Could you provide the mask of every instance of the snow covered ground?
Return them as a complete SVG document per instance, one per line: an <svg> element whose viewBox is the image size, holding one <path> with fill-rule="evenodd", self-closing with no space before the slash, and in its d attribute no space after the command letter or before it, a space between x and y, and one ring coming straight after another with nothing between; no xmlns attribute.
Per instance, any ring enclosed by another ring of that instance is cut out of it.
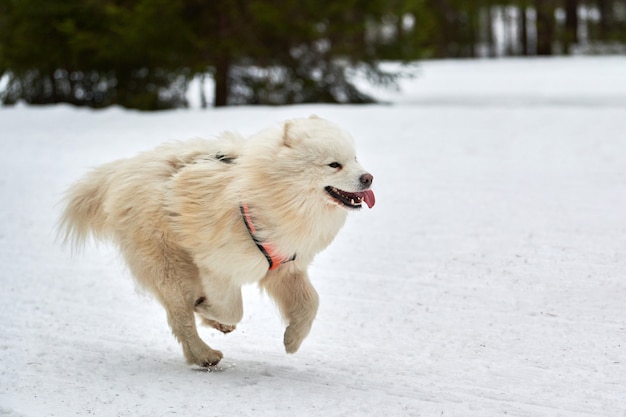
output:
<svg viewBox="0 0 626 417"><path fill-rule="evenodd" d="M63 106L36 108L22 106L0 109L0 416L162 416L626 416L626 57L525 60L425 62L419 77L403 83L403 92L385 94L391 105L263 107L142 113L113 109L94 111ZM283 326L275 306L254 287L245 288L245 316L237 331L226 336L202 327L201 336L226 357L211 373L187 366L169 330L161 306L136 289L113 246L91 244L79 257L55 243L55 225L63 191L90 167L150 148L166 140L211 136L229 128L248 134L287 118L315 113L338 122L356 137L361 162L375 175L376 207L353 214L335 242L317 258L310 274L322 300L313 330L297 355L285 355L282 345Z"/></svg>

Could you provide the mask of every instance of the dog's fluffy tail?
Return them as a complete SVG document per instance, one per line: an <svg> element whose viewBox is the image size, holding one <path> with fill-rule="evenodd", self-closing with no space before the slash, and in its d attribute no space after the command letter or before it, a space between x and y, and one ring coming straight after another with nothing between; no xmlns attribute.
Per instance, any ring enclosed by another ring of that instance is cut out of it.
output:
<svg viewBox="0 0 626 417"><path fill-rule="evenodd" d="M105 166L91 172L68 189L64 201L65 209L61 216L58 226L58 237L66 244L71 244L73 249L80 249L90 235L98 239L106 238L108 236L107 229L107 215L104 209L104 203L108 187L108 171Z"/></svg>

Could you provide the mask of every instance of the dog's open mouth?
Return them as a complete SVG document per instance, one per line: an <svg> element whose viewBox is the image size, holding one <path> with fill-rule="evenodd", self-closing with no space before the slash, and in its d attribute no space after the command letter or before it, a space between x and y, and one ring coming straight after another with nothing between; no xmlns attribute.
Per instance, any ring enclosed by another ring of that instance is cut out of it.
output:
<svg viewBox="0 0 626 417"><path fill-rule="evenodd" d="M356 209L361 208L363 201L370 208L374 206L375 202L375 197L372 190L366 190L362 192L354 192L354 193L341 190L331 186L328 186L324 188L332 198L337 202L348 208Z"/></svg>

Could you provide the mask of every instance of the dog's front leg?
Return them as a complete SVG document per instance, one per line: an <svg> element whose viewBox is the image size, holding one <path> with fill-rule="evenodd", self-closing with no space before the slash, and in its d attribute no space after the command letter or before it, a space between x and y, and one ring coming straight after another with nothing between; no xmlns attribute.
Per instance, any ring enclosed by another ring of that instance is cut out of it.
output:
<svg viewBox="0 0 626 417"><path fill-rule="evenodd" d="M293 265L284 265L274 271L270 271L260 283L261 287L265 289L270 296L275 299L284 318L288 324L284 336L284 345L287 353L295 353L311 330L312 324L317 312L319 303L319 297L309 280L306 272L299 270Z"/></svg>

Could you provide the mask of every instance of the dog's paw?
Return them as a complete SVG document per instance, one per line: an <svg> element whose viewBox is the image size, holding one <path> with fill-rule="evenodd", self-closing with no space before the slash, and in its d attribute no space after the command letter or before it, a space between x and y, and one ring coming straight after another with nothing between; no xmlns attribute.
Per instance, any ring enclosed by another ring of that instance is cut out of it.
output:
<svg viewBox="0 0 626 417"><path fill-rule="evenodd" d="M217 365L223 357L222 352L217 350L209 349L209 350L202 353L203 354L198 355L193 359L193 363L199 366L204 367L209 367Z"/></svg>
<svg viewBox="0 0 626 417"><path fill-rule="evenodd" d="M223 357L223 353L221 351L212 349L207 345L202 342L193 346L185 345L183 351L188 363L204 367L210 367L218 364Z"/></svg>
<svg viewBox="0 0 626 417"><path fill-rule="evenodd" d="M298 350L304 339L307 335L309 331L303 331L302 327L297 327L290 324L286 329L284 335L284 344L286 352L291 354L296 352Z"/></svg>
<svg viewBox="0 0 626 417"><path fill-rule="evenodd" d="M228 325L220 323L214 320L208 319L206 319L206 318L202 320L203 324L207 325L216 329L225 334L229 333L235 330L236 329L236 325Z"/></svg>
<svg viewBox="0 0 626 417"><path fill-rule="evenodd" d="M225 334L227 334L235 330L236 329L236 325L229 325L218 323L216 321L216 325L214 326L213 327L218 330Z"/></svg>

